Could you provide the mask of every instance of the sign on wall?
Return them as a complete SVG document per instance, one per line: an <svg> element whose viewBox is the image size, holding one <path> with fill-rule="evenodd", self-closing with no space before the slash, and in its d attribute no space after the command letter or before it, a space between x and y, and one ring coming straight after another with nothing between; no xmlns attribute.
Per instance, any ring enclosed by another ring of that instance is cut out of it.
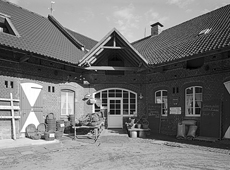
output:
<svg viewBox="0 0 230 170"><path fill-rule="evenodd" d="M201 116L200 130L200 134L201 136L210 137L220 138L221 132L220 134L221 128L221 103L217 100L213 100L209 101L204 101L203 104Z"/></svg>
<svg viewBox="0 0 230 170"><path fill-rule="evenodd" d="M152 133L159 133L160 124L161 108L161 104L148 104L148 109L147 107L148 114L149 128L150 128Z"/></svg>
<svg viewBox="0 0 230 170"><path fill-rule="evenodd" d="M170 114L181 114L181 107L170 107Z"/></svg>

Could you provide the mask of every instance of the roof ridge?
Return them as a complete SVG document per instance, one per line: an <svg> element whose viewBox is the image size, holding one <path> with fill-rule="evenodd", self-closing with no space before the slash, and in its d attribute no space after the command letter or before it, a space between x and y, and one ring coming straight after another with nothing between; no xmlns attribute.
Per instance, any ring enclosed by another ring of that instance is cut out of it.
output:
<svg viewBox="0 0 230 170"><path fill-rule="evenodd" d="M48 20L56 26L69 40L76 46L80 49L83 50L80 48L84 47L84 45L69 33L66 29L66 28L61 25L52 15L48 15Z"/></svg>
<svg viewBox="0 0 230 170"><path fill-rule="evenodd" d="M43 16L42 15L35 12L29 10L18 5L7 0L0 0L2 1L9 4L21 9L31 13L35 15L37 15L45 19L47 19L47 17Z"/></svg>
<svg viewBox="0 0 230 170"><path fill-rule="evenodd" d="M64 28L66 29L80 35L85 37L91 40L98 42L98 41L91 38L80 33L75 31L68 28Z"/></svg>
<svg viewBox="0 0 230 170"><path fill-rule="evenodd" d="M150 34L149 36L142 38L131 43L132 45L139 42L152 37Z"/></svg>
<svg viewBox="0 0 230 170"><path fill-rule="evenodd" d="M228 4L226 5L221 7L210 11L206 13L200 15L190 19L184 22L183 22L171 27L161 31L163 32L169 30L184 24L193 21L191 20L196 20L196 19L204 17L206 15L210 15L208 14L224 9L222 8L227 8L225 7L230 6L230 4Z"/></svg>

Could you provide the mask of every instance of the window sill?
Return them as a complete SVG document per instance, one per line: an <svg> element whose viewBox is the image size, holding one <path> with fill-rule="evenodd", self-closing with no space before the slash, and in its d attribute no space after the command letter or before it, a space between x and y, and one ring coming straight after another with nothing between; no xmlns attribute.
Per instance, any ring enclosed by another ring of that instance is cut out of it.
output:
<svg viewBox="0 0 230 170"><path fill-rule="evenodd" d="M194 119L195 120L200 119L201 116L187 116L187 115L183 118L188 120L191 119L189 120Z"/></svg>

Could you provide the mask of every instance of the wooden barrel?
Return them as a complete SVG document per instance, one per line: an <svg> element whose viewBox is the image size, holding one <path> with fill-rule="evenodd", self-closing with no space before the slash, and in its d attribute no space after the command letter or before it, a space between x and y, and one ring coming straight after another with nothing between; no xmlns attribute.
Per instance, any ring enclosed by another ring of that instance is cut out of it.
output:
<svg viewBox="0 0 230 170"><path fill-rule="evenodd" d="M46 117L46 121L47 127L46 131L51 132L55 132L56 130L56 120L53 113L49 113Z"/></svg>
<svg viewBox="0 0 230 170"><path fill-rule="evenodd" d="M45 132L44 135L45 140L47 141L51 141L55 139L55 132Z"/></svg>
<svg viewBox="0 0 230 170"><path fill-rule="evenodd" d="M55 133L55 137L56 139L60 139L63 135L63 132L59 131L56 131Z"/></svg>
<svg viewBox="0 0 230 170"><path fill-rule="evenodd" d="M56 130L62 132L64 132L65 127L64 120L57 120L56 123Z"/></svg>

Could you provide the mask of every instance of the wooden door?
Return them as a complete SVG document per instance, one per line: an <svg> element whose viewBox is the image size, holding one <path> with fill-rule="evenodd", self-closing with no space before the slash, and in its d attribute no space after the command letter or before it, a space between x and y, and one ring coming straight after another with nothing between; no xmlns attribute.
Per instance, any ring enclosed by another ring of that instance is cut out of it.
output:
<svg viewBox="0 0 230 170"><path fill-rule="evenodd" d="M39 124L44 122L43 113L42 94L42 86L38 84L34 83L21 83L21 87L20 91L21 93L20 98L21 104L20 102L21 110L20 131L21 132L25 132L25 128L30 124L34 124L37 127Z"/></svg>
<svg viewBox="0 0 230 170"><path fill-rule="evenodd" d="M108 98L108 128L122 128L123 126L123 114L122 110L123 112L122 105L122 99L118 98L113 98L115 99L110 98L109 100Z"/></svg>

